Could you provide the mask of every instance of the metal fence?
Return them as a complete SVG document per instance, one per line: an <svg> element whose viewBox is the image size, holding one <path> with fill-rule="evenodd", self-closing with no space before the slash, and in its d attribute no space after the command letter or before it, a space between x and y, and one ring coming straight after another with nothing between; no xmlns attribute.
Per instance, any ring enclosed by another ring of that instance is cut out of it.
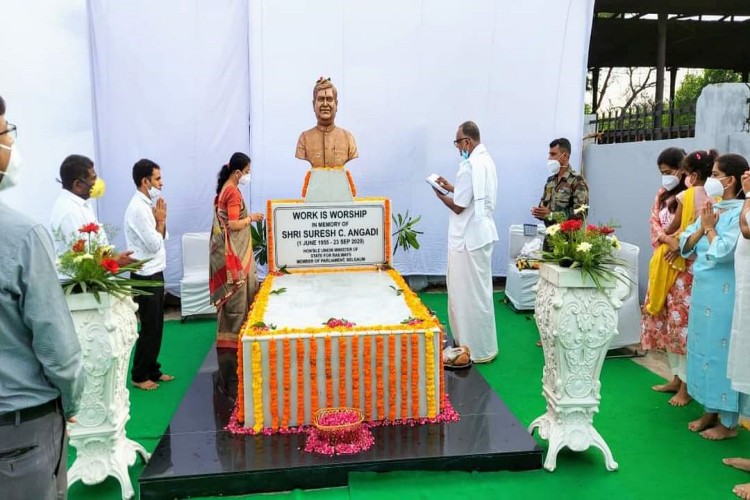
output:
<svg viewBox="0 0 750 500"><path fill-rule="evenodd" d="M671 103L665 103L664 109L654 107L638 106L625 110L611 111L597 115L596 119L589 122L596 125L596 135L597 143L602 144L622 143L655 140L695 137L696 109L695 103L677 108Z"/></svg>

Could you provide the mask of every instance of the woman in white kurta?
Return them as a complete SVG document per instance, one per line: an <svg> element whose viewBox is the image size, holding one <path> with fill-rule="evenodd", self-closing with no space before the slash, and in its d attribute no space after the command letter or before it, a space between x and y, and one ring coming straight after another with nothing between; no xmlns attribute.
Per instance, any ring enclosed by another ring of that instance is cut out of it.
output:
<svg viewBox="0 0 750 500"><path fill-rule="evenodd" d="M729 351L728 370L727 374L731 381L732 388L740 393L740 412L746 416L750 416L750 373L750 200L746 199L740 217L740 235L735 253L735 301ZM726 458L724 463L733 467L750 472L750 458ZM741 498L750 498L750 482L734 486L734 493ZM750 172L746 172L742 178L742 187L744 192L750 192Z"/></svg>

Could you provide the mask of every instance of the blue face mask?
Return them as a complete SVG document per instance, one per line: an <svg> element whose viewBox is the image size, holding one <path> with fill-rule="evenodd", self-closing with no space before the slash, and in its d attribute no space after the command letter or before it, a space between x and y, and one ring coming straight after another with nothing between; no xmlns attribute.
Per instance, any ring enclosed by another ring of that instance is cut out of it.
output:
<svg viewBox="0 0 750 500"><path fill-rule="evenodd" d="M468 150L462 150L460 153L461 157L465 160L467 160L468 159L470 154L469 154Z"/></svg>

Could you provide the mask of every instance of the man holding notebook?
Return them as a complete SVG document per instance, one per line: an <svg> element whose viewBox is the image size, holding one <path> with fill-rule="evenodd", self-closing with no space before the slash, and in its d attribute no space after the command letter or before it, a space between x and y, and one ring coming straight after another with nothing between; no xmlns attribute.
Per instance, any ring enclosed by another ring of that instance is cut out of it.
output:
<svg viewBox="0 0 750 500"><path fill-rule="evenodd" d="M457 346L468 351L471 361L478 363L488 363L496 357L498 350L495 323L492 282L491 261L493 247L498 238L494 217L497 193L497 177L495 164L485 146L481 143L479 129L474 122L468 121L458 127L454 144L462 157L454 185L440 176L434 181L448 193L435 188L436 196L449 208L448 265L447 276L449 324ZM445 360L450 364L452 356Z"/></svg>

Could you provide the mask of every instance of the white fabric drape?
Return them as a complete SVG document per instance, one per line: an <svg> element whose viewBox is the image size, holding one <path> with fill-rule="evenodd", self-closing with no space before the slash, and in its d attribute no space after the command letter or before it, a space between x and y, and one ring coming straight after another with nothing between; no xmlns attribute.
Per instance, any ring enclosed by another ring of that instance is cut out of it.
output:
<svg viewBox="0 0 750 500"><path fill-rule="evenodd" d="M210 2L167 0L156 2L145 0L114 2L106 0L88 0L91 28L91 43L96 131L96 166L98 174L107 182L108 190L100 204L99 221L122 229L125 209L133 193L132 166L138 159L148 158L161 165L164 182L163 195L167 203L170 239L166 242L167 266L165 276L168 291L178 294L181 275L181 237L183 233L209 231L218 171L234 151L249 152L249 92L247 2L238 0L218 0ZM120 247L125 246L121 229L113 241Z"/></svg>
<svg viewBox="0 0 750 500"><path fill-rule="evenodd" d="M395 254L395 266L404 274L445 274L447 261L447 212L423 179L434 171L454 180L460 158L452 143L457 126L465 120L477 121L485 144L497 165L499 189L495 222L502 240L495 247L492 267L494 275L505 275L507 259L507 230L511 223L535 222L528 210L539 201L546 176L546 159L550 139L567 136L574 145L573 164L580 162L584 89L593 0L548 1L477 0L459 5L450 0L355 2L340 0L298 1L250 0L250 35L253 156L258 162L253 174L253 194L262 198L299 196L307 164L293 157L298 134L313 125L312 88L319 75L331 76L338 89L339 110L336 122L356 135L360 158L347 163L361 196L390 196L394 212L422 215L420 251Z"/></svg>
<svg viewBox="0 0 750 500"><path fill-rule="evenodd" d="M20 181L17 187L0 192L0 199L46 225L50 222L51 209L61 189L58 181L60 164L68 154L78 153L93 157L94 149L88 40L88 22L85 0L50 1L46 0L2 0L0 30L0 92L7 103L6 119L18 127L17 144L23 159Z"/></svg>
<svg viewBox="0 0 750 500"><path fill-rule="evenodd" d="M497 165L499 189L496 222L501 239L493 253L492 274L505 275L507 259L507 227L514 223L533 222L528 209L538 201L546 175L547 145L552 138L566 136L574 143L573 164L579 164L586 65L594 0L545 1L477 0L459 5L453 0L356 2L341 0L218 0L204 3L196 0L67 1L9 0L3 3L3 14L10 13L0 33L1 46L13 48L0 52L0 93L9 100L8 119L19 126L19 142L25 157L23 184L0 195L45 222L60 186L54 182L62 159L71 152L92 156L108 187L98 209L99 220L121 230L112 240L122 248L123 212L135 188L131 176L132 163L145 156L162 165L168 211L167 290L176 293L182 271L180 242L182 233L208 231L217 171L234 151L249 151L253 159L252 211L264 211L266 199L299 197L307 164L293 158L298 134L313 125L312 86L320 75L331 76L339 91L338 124L355 134L361 157L348 164L361 195L390 196L394 212L422 215L420 251L396 254L395 265L404 274L445 274L447 259L447 212L422 179L435 171L453 180L460 159L452 143L457 125L466 120L477 121L485 144Z"/></svg>

